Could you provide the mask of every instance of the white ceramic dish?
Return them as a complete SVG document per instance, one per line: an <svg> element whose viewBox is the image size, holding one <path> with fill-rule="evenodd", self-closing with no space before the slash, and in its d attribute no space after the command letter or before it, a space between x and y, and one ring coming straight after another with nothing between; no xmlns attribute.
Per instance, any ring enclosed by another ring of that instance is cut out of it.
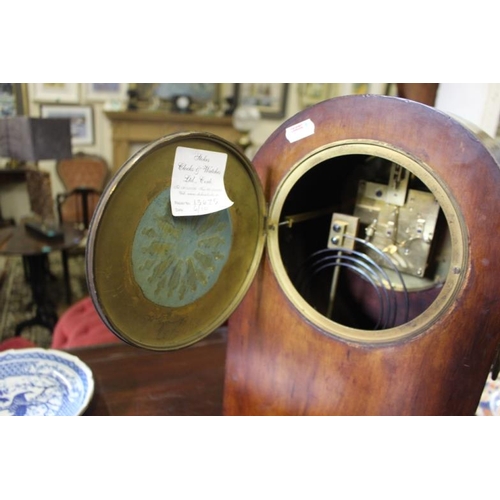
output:
<svg viewBox="0 0 500 500"><path fill-rule="evenodd" d="M92 372L88 366L75 356L56 350L35 348L11 350L0 353L0 416L72 416L81 415L88 406L94 391L94 382Z"/></svg>
<svg viewBox="0 0 500 500"><path fill-rule="evenodd" d="M476 414L476 415L481 416L500 416L500 378L493 381L490 374L485 385L480 401Z"/></svg>

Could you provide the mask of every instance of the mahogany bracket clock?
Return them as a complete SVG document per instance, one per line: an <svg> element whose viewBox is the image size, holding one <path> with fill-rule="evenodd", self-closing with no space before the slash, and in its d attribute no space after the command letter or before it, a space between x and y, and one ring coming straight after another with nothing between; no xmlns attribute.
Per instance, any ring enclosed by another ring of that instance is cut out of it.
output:
<svg viewBox="0 0 500 500"><path fill-rule="evenodd" d="M166 350L183 348L197 342L229 318L224 401L225 415L474 415L500 341L500 312L497 287L499 268L497 235L500 231L500 176L498 147L485 134L427 105L393 97L371 95L340 97L322 102L293 116L276 129L250 162L234 144L204 132L179 133L158 139L131 157L108 184L92 220L87 250L87 271L90 294L102 319L122 340L147 349Z"/></svg>

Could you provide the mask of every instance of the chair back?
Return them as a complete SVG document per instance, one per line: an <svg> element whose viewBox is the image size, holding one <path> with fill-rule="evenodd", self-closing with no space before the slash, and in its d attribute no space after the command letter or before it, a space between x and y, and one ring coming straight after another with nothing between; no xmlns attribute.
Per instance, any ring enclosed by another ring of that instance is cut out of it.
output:
<svg viewBox="0 0 500 500"><path fill-rule="evenodd" d="M59 161L56 168L59 177L66 191L57 196L57 208L60 221L78 224L87 229L103 188L108 180L110 171L107 162L101 156L79 153L71 158L64 159Z"/></svg>
<svg viewBox="0 0 500 500"><path fill-rule="evenodd" d="M105 159L96 155L91 155L84 153L76 153L73 157L64 159L58 162L56 167L57 173L64 187L67 192L71 191L76 188L84 187L99 190L103 189L110 173L108 165Z"/></svg>

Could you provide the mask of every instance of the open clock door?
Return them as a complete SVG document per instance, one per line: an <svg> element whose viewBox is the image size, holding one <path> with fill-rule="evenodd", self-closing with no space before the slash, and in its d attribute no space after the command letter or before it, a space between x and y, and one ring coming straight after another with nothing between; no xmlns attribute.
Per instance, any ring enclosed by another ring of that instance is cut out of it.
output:
<svg viewBox="0 0 500 500"><path fill-rule="evenodd" d="M211 134L192 132L166 136L146 146L125 163L109 183L101 197L90 226L86 260L89 291L98 312L108 327L125 342L151 350L170 350L184 347L202 339L225 321L238 305L251 283L261 258L265 235L264 231L265 203L259 180L248 159L231 143ZM173 201L184 213L180 215L172 215ZM212 209L222 200L226 209ZM177 174L177 185L173 186L172 180ZM219 189L214 191L214 184L220 181Z"/></svg>

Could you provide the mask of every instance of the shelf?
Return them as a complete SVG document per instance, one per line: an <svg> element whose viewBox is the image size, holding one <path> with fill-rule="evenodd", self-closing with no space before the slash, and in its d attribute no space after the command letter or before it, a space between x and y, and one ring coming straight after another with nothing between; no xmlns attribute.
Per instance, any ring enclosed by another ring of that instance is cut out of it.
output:
<svg viewBox="0 0 500 500"><path fill-rule="evenodd" d="M232 125L232 118L228 116L219 117L189 113L175 113L160 111L125 111L121 112L105 112L106 117L110 120L112 127L113 153L113 173L117 171L139 147L147 144L169 134L186 131L201 132L206 132L214 134L236 144L241 135Z"/></svg>

